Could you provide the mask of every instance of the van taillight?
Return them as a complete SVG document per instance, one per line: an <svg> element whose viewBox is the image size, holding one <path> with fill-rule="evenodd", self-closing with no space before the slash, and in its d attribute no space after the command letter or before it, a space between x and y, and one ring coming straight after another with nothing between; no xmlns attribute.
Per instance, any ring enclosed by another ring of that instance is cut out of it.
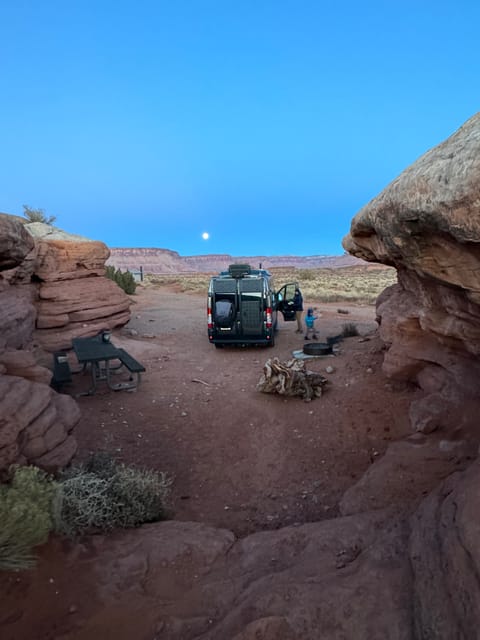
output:
<svg viewBox="0 0 480 640"><path fill-rule="evenodd" d="M208 329L212 329L213 328L212 315L211 308L209 307L207 307L207 317Z"/></svg>
<svg viewBox="0 0 480 640"><path fill-rule="evenodd" d="M266 328L268 328L268 329L272 328L272 308L268 307L267 307L266 312Z"/></svg>

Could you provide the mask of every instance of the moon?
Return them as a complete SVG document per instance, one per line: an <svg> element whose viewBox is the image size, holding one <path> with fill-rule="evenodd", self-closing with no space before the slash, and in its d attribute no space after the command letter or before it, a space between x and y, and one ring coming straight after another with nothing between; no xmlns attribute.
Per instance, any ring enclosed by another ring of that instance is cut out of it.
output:
<svg viewBox="0 0 480 640"><path fill-rule="evenodd" d="M208 240L209 238L209 234L208 232L204 232L202 233L202 237L204 240Z"/></svg>

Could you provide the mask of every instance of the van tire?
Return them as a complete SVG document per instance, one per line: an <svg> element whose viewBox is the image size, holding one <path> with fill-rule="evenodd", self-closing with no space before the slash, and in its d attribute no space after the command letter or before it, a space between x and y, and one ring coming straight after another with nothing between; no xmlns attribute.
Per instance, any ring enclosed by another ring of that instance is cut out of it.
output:
<svg viewBox="0 0 480 640"><path fill-rule="evenodd" d="M214 343L214 344L217 349L221 349L225 346L222 344Z"/></svg>

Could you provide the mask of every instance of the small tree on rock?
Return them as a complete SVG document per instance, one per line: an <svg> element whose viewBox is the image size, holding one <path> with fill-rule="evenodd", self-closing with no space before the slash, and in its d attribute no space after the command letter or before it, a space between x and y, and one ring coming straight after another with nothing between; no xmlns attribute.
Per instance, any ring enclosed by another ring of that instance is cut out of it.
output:
<svg viewBox="0 0 480 640"><path fill-rule="evenodd" d="M56 220L55 216L47 216L44 210L40 208L35 209L27 205L23 205L24 210L23 215L31 222L40 222L48 225L52 225Z"/></svg>

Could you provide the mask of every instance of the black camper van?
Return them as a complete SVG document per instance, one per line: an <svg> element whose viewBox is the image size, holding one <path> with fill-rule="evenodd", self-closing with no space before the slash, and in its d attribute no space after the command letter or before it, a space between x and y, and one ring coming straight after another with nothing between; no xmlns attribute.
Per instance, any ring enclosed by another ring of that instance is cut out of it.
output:
<svg viewBox="0 0 480 640"><path fill-rule="evenodd" d="M277 324L277 312L281 312L286 321L295 320L295 312L292 308L296 283L284 285L280 291L275 292L271 274L265 269L254 269L248 264L231 264L228 269L211 278L208 293L207 315L209 341L217 347L228 345L242 345L253 344L273 346L275 341L274 336Z"/></svg>

